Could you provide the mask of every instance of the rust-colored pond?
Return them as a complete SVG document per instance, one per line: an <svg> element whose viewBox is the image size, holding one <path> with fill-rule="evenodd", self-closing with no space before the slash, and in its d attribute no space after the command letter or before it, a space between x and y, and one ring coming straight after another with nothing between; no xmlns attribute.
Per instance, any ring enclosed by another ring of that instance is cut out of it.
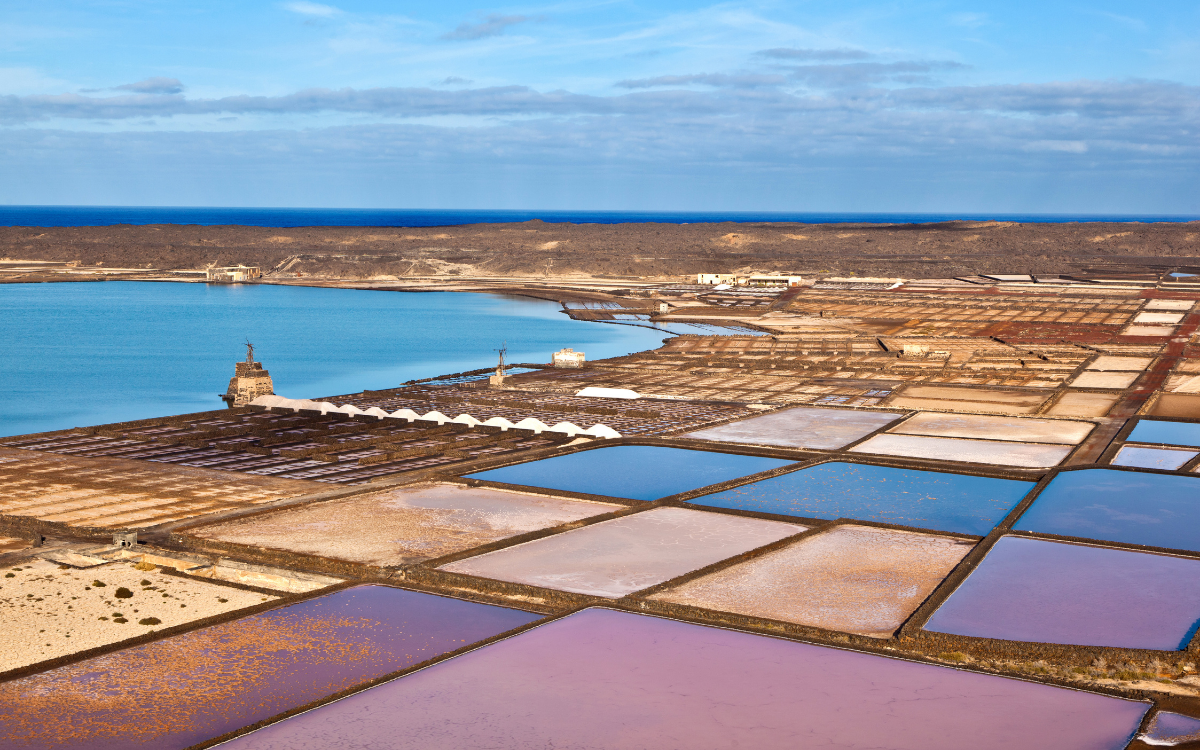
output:
<svg viewBox="0 0 1200 750"><path fill-rule="evenodd" d="M813 749L870 750L1119 750L1131 739L1150 704L988 675L605 609L588 609L238 738L226 745L229 750L528 749L617 750Z"/></svg>
<svg viewBox="0 0 1200 750"><path fill-rule="evenodd" d="M376 585L354 587L274 610L91 659L51 671L0 684L0 748L118 750L168 750L187 747L536 620L537 614Z"/></svg>

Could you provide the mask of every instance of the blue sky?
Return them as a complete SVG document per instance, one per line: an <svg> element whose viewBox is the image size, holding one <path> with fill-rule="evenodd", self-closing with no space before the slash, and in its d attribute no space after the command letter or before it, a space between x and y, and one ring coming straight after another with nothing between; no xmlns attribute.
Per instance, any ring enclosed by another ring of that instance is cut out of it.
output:
<svg viewBox="0 0 1200 750"><path fill-rule="evenodd" d="M1200 2L1121 3L999 2L569 2L522 5L464 3L145 1L74 2L7 0L0 11L0 202L12 204L107 204L460 208L1027 212L1200 214Z"/></svg>

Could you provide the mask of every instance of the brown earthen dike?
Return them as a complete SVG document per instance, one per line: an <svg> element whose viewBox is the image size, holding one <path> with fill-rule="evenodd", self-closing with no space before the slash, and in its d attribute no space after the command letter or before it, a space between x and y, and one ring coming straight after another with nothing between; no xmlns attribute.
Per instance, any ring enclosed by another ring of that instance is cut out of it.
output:
<svg viewBox="0 0 1200 750"><path fill-rule="evenodd" d="M531 276L542 278L574 275L674 279L702 272L782 272L830 275L849 274L924 278L983 273L1073 273L1095 266L1138 265L1200 266L1200 223L1092 223L1036 224L972 221L906 225L758 223L668 224L552 224L535 222L420 228L341 227L267 228L243 226L164 225L58 228L0 227L0 258L71 262L87 267L153 268L162 271L237 264L255 265L282 275L331 279L362 279L423 276Z"/></svg>

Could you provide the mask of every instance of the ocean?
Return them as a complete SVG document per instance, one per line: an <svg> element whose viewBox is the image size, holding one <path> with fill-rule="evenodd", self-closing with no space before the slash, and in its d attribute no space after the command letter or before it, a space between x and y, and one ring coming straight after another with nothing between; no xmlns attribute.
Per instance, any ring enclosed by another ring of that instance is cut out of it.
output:
<svg viewBox="0 0 1200 750"><path fill-rule="evenodd" d="M509 362L548 363L552 352L569 346L595 360L658 347L667 333L638 326L573 321L554 303L523 298L471 293L417 293L260 285L215 285L180 283L108 282L96 283L0 285L0 344L5 352L0 372L0 435L12 435L225 408L217 394L224 392L249 339L272 377L276 393L293 398L316 398L396 386L405 381L495 366L499 347L507 344Z"/></svg>
<svg viewBox="0 0 1200 750"><path fill-rule="evenodd" d="M277 208L66 206L0 206L0 226L34 226L38 227L105 226L123 224L245 225L283 228L305 226L375 226L408 227L446 226L480 223L502 223L541 220L549 223L606 224L644 222L684 224L714 222L792 222L814 224L841 223L923 223L959 220L991 220L1027 223L1104 222L1179 222L1200 220L1200 216L1165 215L1159 216L1110 214L1106 215L911 213L716 212L646 211L555 211L392 209Z"/></svg>

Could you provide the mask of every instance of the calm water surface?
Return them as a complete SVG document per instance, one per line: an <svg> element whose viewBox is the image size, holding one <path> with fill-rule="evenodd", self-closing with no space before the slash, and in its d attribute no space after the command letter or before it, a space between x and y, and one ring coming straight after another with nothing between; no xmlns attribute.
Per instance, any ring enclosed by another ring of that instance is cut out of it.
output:
<svg viewBox="0 0 1200 750"><path fill-rule="evenodd" d="M590 360L658 347L666 336L663 332L632 326L572 321L552 302L470 293L407 293L262 285L228 286L183 283L97 282L49 284L0 284L0 435L12 435L224 408L217 394L225 391L236 361L245 357L244 341L249 338L273 378L277 394L295 398L315 398L392 387L404 381L486 367L496 363L496 349L507 340L510 362L548 362L552 352L566 346L585 351Z"/></svg>

